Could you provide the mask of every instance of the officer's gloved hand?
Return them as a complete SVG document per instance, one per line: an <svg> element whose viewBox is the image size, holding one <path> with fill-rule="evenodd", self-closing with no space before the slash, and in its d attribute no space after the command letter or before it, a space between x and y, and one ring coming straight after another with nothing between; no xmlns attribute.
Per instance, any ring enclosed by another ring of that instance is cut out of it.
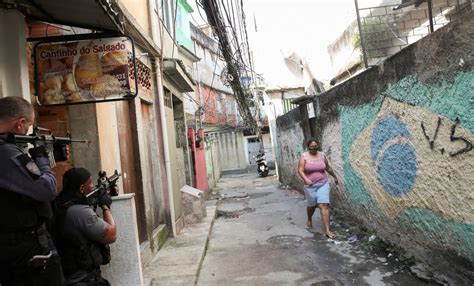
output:
<svg viewBox="0 0 474 286"><path fill-rule="evenodd" d="M35 159L39 157L43 157L48 158L48 154L46 149L45 146L41 146L33 148L32 148L28 151L30 155L33 159Z"/></svg>
<svg viewBox="0 0 474 286"><path fill-rule="evenodd" d="M112 199L110 195L105 192L102 192L98 197L98 205L102 207L104 205L105 205L110 209L112 203Z"/></svg>

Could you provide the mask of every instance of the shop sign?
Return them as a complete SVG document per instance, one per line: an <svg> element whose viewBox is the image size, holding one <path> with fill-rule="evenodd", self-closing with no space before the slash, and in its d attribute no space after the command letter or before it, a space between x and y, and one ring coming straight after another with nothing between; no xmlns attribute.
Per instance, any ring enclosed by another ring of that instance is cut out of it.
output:
<svg viewBox="0 0 474 286"><path fill-rule="evenodd" d="M34 49L35 79L36 94L40 105L59 105L120 100L133 98L137 93L135 58L133 41L127 36L117 37L94 38L77 40L63 40L43 41L36 44Z"/></svg>

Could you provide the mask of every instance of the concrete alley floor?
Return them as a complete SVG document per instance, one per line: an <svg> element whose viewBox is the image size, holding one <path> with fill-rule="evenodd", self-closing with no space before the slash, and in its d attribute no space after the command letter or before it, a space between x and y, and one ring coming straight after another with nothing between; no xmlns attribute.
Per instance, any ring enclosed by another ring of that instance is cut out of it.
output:
<svg viewBox="0 0 474 286"><path fill-rule="evenodd" d="M322 226L318 208L313 218L314 231L309 231L304 228L306 217L306 205L302 195L294 191L279 188L279 183L275 175L261 179L255 173L222 177L209 199L217 199L217 217L212 228L206 253L198 276L197 285L380 285L438 285L417 278L405 270L392 253L379 255L370 250L370 244L376 241L369 242L367 236L363 236L350 244L347 239L352 235L350 226L332 219L337 236L336 240L329 240L321 233Z"/></svg>

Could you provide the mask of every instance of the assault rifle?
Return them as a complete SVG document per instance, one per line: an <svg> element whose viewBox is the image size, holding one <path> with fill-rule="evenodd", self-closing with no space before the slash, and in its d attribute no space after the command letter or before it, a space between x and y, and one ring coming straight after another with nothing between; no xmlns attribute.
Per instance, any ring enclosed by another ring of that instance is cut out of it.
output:
<svg viewBox="0 0 474 286"><path fill-rule="evenodd" d="M65 148L66 146L74 142L83 143L90 143L90 140L85 140L71 139L69 134L65 137L55 137L49 129L39 127L35 127L32 134L27 135L9 134L9 138L13 143L21 146L25 145L29 143L35 147L44 146L48 152L50 164L51 167L54 167L56 161L63 161L67 160L67 152Z"/></svg>
<svg viewBox="0 0 474 286"><path fill-rule="evenodd" d="M90 193L86 195L86 199L88 200L90 205L93 206L94 210L97 208L98 202L98 198L102 195L107 194L111 196L119 196L115 188L116 184L118 180L121 175L116 169L112 176L108 177L105 171L99 172L99 176L97 185L94 188Z"/></svg>

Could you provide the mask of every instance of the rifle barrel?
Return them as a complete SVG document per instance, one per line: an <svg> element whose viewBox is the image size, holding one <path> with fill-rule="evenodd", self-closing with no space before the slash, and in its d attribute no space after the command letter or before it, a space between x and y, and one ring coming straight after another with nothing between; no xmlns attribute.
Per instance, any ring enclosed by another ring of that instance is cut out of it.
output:
<svg viewBox="0 0 474 286"><path fill-rule="evenodd" d="M54 142L70 142L70 143L74 142L83 143L87 143L90 141L83 139L84 140L78 139L73 139L66 137L55 137ZM69 143L65 143L67 144Z"/></svg>
<svg viewBox="0 0 474 286"><path fill-rule="evenodd" d="M90 140L82 139L73 139L66 137L57 137L46 135L21 135L15 134L15 140L19 142L28 142L41 141L43 140L47 142L69 144L73 142L84 143L88 143L89 141Z"/></svg>

